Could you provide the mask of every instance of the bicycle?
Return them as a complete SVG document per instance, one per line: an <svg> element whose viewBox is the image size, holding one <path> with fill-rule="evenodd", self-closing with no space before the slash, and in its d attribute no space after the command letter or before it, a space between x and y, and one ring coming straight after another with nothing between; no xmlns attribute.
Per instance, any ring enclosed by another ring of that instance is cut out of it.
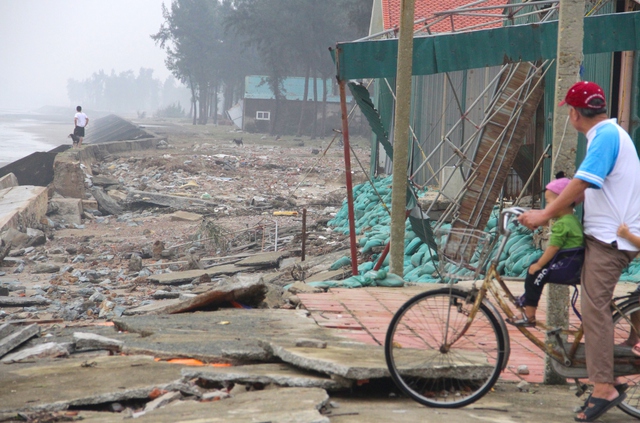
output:
<svg viewBox="0 0 640 423"><path fill-rule="evenodd" d="M512 230L508 229L510 221L526 210L519 208L509 208L501 213L498 226L502 238L487 270L486 265L497 237L477 230L450 230L444 248L437 248L441 269L444 261L472 272L473 286L467 289L452 285L419 294L407 301L395 314L388 328L385 341L385 358L392 378L401 391L414 400L424 405L441 408L457 408L476 402L491 389L507 365L510 354L510 338L500 310L509 318L515 317L514 308L519 314L524 311L497 271L498 262ZM632 321L640 323L640 304L638 294L634 293L614 298L611 306L615 332L615 372L617 377L624 377L629 386L626 400L617 407L632 416L640 419L640 358L631 353L631 346L638 338L638 331ZM536 329L546 330L549 342L538 339L527 327L517 327L527 339L552 358L552 367L563 377L575 380L580 397L587 387L578 381L587 378L582 325L575 329L550 328L538 319ZM482 272L485 276L479 289L475 281ZM489 301L489 292L498 306ZM456 274L446 274L454 279Z"/></svg>

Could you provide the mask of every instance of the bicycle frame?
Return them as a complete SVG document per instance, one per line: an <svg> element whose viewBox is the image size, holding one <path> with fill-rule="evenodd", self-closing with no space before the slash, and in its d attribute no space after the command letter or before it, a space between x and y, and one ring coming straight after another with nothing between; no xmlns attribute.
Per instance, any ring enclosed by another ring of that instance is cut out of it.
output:
<svg viewBox="0 0 640 423"><path fill-rule="evenodd" d="M506 245L510 232L507 227L510 217L520 215L525 210L518 208L504 210L500 217L500 232L503 236L501 243L492 260L480 287L476 289L475 282L469 294L469 302L473 302L473 305L468 313L467 322L458 335L442 347L443 350L449 350L457 340L463 337L471 325L481 305L485 300L490 303L487 297L488 292L508 319L516 316L508 302L513 305L519 313L523 313L523 308L519 306L516 299L497 271L498 260ZM554 341L546 342L539 339L526 327L518 327L519 331L530 341L546 354L563 365L569 367L576 365L586 365L584 357L578 359L576 355L584 334L582 323L576 330L559 328L549 328L544 322L536 321L536 328L546 331L548 336L554 336ZM629 295L612 299L611 307L626 319L632 329L639 330L632 323L621 311L621 307L625 306L632 296ZM573 340L570 345L569 351L565 351L565 343L561 336L572 336ZM502 298L506 295L508 301Z"/></svg>
<svg viewBox="0 0 640 423"><path fill-rule="evenodd" d="M502 298L504 294L519 312L523 312L522 307L518 306L516 299L497 271L498 259L503 251L511 232L507 227L511 217L521 214L525 209L513 208L506 210L501 213L499 227L503 238L500 245L493 258L479 289L475 287L475 283L470 292L469 299L474 303L468 315L467 323L456 337L444 345L442 349L447 350L459 339L464 335L471 325L481 305L487 298L488 292L506 316L512 319L516 316L509 304ZM570 366L576 363L575 356L583 336L583 329L581 324L577 330L565 329L556 329L550 330L543 322L537 321L536 327L547 331L549 335L555 335L555 342L545 342L539 339L526 327L518 327L521 333L542 351L565 366ZM561 335L574 337L569 352L565 351L564 344L561 339ZM584 360L580 360L580 364L584 364Z"/></svg>

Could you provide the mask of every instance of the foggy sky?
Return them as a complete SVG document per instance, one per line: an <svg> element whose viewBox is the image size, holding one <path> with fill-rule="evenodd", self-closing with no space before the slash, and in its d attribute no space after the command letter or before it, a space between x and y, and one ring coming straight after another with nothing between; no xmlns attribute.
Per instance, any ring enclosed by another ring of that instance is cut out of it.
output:
<svg viewBox="0 0 640 423"><path fill-rule="evenodd" d="M28 110L47 105L60 106L73 106L67 97L67 80L71 78L82 81L101 69L110 75L112 68L117 74L132 69L137 76L141 67L154 69L153 77L163 81L171 74L164 66L165 53L150 39L150 34L158 32L163 21L161 7L163 1L169 8L171 0L0 0L0 108Z"/></svg>

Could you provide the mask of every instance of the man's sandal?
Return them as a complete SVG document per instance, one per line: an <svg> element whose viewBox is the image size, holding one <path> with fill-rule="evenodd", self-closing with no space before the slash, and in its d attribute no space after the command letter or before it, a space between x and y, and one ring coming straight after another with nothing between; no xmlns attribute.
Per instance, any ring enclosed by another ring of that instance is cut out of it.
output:
<svg viewBox="0 0 640 423"><path fill-rule="evenodd" d="M601 416L612 408L620 404L625 400L627 395L623 392L614 399L610 401L603 398L590 398L589 402L589 406L582 412L585 416L585 418L575 417L574 420L578 422L593 422Z"/></svg>
<svg viewBox="0 0 640 423"><path fill-rule="evenodd" d="M617 385L614 385L614 387L618 392L620 394L626 392L629 387L630 386L626 383L621 383ZM591 399L591 395L589 395L582 406L580 407L578 412L584 412L584 411L588 406L589 402Z"/></svg>

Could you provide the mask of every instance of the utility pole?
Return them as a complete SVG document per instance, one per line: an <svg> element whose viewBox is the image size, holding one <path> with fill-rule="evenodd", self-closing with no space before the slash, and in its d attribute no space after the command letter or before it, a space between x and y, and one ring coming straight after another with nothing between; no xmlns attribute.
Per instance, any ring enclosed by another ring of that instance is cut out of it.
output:
<svg viewBox="0 0 640 423"><path fill-rule="evenodd" d="M559 13L555 92L552 149L552 175L563 170L568 177L574 176L578 137L578 133L568 121L569 115L569 107L557 107L558 103L563 100L570 87L579 80L580 65L583 61L583 49L585 0L560 0L559 5ZM569 287L555 284L548 284L547 323L549 327L568 327ZM544 384L566 384L566 379L557 374L551 367L551 359L545 355L545 365Z"/></svg>
<svg viewBox="0 0 640 423"><path fill-rule="evenodd" d="M391 214L390 251L390 272L403 277L404 265L404 244L406 213L407 172L408 156L408 147L411 99L414 16L414 10L415 0L401 0L401 11L399 31L396 83L396 98L395 121L393 144L392 204Z"/></svg>

